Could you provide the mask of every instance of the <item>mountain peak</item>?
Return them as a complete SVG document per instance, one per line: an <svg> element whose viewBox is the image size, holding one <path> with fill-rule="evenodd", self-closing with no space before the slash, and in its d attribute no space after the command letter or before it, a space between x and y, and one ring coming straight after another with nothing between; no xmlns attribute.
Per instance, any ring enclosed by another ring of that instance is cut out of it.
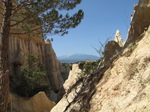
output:
<svg viewBox="0 0 150 112"><path fill-rule="evenodd" d="M60 56L59 55L58 60L63 63L74 63L80 61L93 60L98 60L100 57L92 55L83 54L77 53L76 53L72 55L68 55Z"/></svg>

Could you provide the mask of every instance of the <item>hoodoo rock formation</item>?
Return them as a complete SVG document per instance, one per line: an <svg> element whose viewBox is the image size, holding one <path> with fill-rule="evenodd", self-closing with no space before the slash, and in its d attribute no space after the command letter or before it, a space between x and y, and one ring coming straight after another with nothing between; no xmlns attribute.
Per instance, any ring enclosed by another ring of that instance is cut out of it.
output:
<svg viewBox="0 0 150 112"><path fill-rule="evenodd" d="M57 59L56 55L52 47L50 40L44 41L44 38L42 34L38 35L38 37L34 36L29 37L28 35L22 34L11 34L9 40L9 54L8 58L9 64L9 73L10 77L12 77L18 80L20 79L20 67L25 64L25 58L26 58L28 54L32 54L36 56L40 59L40 61L44 66L45 67L44 69L45 73L47 76L48 77L46 81L48 85L52 92L50 93L53 93L58 94L62 89L64 81L61 74L60 70L62 69L60 65L62 64L57 60ZM0 15L0 22L2 22L2 15ZM0 6L3 7L3 5L1 1L0 2ZM16 33L18 31L16 30L10 32ZM1 7L0 12L4 12L3 11ZM17 26L15 27L20 27L18 26ZM13 85L13 83L10 84Z"/></svg>
<svg viewBox="0 0 150 112"><path fill-rule="evenodd" d="M31 38L20 36L11 36L9 43L9 64L10 76L14 77L19 79L20 75L20 67L25 64L25 59L28 54L32 54L36 56L40 59L41 63L44 64L45 68L45 73L47 74L48 80L47 80L50 87L52 91L53 91L57 94L62 87L64 81L61 75L60 70L60 63L57 59L56 55L52 47L51 42L44 42L42 38L34 38L36 37Z"/></svg>
<svg viewBox="0 0 150 112"><path fill-rule="evenodd" d="M118 43L120 47L123 47L124 46L124 42L123 42L121 34L119 30L116 30L116 32L114 40L115 41Z"/></svg>

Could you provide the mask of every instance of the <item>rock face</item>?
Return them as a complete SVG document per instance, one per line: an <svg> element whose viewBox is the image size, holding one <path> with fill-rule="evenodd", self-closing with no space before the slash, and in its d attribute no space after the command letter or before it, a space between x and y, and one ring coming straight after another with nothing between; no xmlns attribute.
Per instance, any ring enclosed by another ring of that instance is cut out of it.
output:
<svg viewBox="0 0 150 112"><path fill-rule="evenodd" d="M29 99L21 98L15 95L12 95L12 112L49 112L55 105L55 103L54 103L48 99L48 98L44 92L39 92L39 93Z"/></svg>
<svg viewBox="0 0 150 112"><path fill-rule="evenodd" d="M38 57L43 65L45 66L45 73L47 74L48 78L47 82L53 92L57 94L59 91L60 90L62 89L64 81L60 72L60 63L57 59L56 55L52 47L51 43L49 39L45 42L42 34L38 35L38 37L30 37L26 35L18 35L13 34L15 35L10 35L9 44L9 69L10 73L9 75L16 78L18 81L20 78L20 67L25 64L25 59L28 54L32 54ZM0 15L0 22L2 22L2 15ZM1 1L0 2L0 6L3 7L3 5ZM2 8L1 10L0 8L0 12L3 12ZM15 31L17 32L16 29ZM11 32L13 32L12 30Z"/></svg>
<svg viewBox="0 0 150 112"><path fill-rule="evenodd" d="M61 75L60 70L60 63L57 59L56 55L52 47L50 40L48 40L45 42L44 43L44 39L42 35L39 35L39 37L29 37L26 35L10 35L9 44L9 70L10 76L14 77L19 80L20 76L20 67L25 64L25 59L28 54L32 54L36 56L40 59L41 63L45 65L45 73L46 73L48 77L48 81L47 82L52 90L53 91L57 94L59 91L63 86L64 81ZM3 7L3 5L1 1L0 2L0 6ZM0 21L2 21L2 15L0 15ZM1 12L4 10L0 9L0 13Z"/></svg>
<svg viewBox="0 0 150 112"><path fill-rule="evenodd" d="M64 82L60 72L60 68L58 67L60 67L60 63L57 59L56 55L53 49L52 48L51 43L47 44L45 46L45 53L46 65L45 63L47 72L50 82L51 86L54 91L59 91L59 89L61 89Z"/></svg>
<svg viewBox="0 0 150 112"><path fill-rule="evenodd" d="M73 64L72 66L72 70L70 71L68 79L67 79L63 85L65 90L68 90L72 85L76 83L76 82L79 78L82 73L82 72L81 68L80 70L78 64Z"/></svg>
<svg viewBox="0 0 150 112"><path fill-rule="evenodd" d="M73 64L72 66L72 70L70 71L68 79L65 81L64 85L63 85L66 92L70 89L70 87L74 85L79 79L80 75L81 75L82 71L83 70L79 69L79 65L77 64ZM66 107L69 103L71 101L74 99L76 92L75 88L69 95L66 100L66 97L63 97L60 102L57 103L57 106L52 109L52 112L64 112L64 111Z"/></svg>
<svg viewBox="0 0 150 112"><path fill-rule="evenodd" d="M150 0L139 0L139 4L137 5L135 5L133 14L132 15L131 27L130 28L128 34L128 38L125 45L128 45L129 43L134 41L137 40L140 35L145 31L146 31L150 24L150 18L149 20L150 16Z"/></svg>
<svg viewBox="0 0 150 112"><path fill-rule="evenodd" d="M40 58L41 63L45 65L45 73L47 74L48 78L48 83L50 86L51 90L55 92L57 94L62 87L64 82L64 81L61 75L60 70L60 62L58 61L55 53L50 42L46 42L46 43L41 39L43 38L38 38L34 37L32 38L21 36L11 36L9 43L9 64L10 76L11 76L15 77L19 79L20 75L20 68L23 64L24 66L25 59L27 55L28 54L32 54Z"/></svg>
<svg viewBox="0 0 150 112"><path fill-rule="evenodd" d="M150 102L150 92L149 94L150 86L150 82L149 84L150 76L150 51L149 53L150 48L149 44L150 40L149 41L150 33L146 32L144 38L143 36L142 40L128 48L124 49L123 56L119 58L115 61L113 63L114 67L110 68L105 72L103 77L96 86L96 91L92 98L90 102L91 106L92 107L88 110L91 112L96 112L94 111L101 112L106 112L110 111L119 112L128 112L139 111L146 112L150 111L150 106L149 108ZM129 53L131 55L126 55Z"/></svg>

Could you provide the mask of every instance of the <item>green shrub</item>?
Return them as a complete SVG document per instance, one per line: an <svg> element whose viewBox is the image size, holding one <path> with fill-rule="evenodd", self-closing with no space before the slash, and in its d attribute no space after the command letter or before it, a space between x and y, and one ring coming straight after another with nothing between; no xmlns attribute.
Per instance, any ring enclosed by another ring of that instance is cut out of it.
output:
<svg viewBox="0 0 150 112"><path fill-rule="evenodd" d="M40 91L46 91L44 92L48 91L48 87L46 83L46 74L44 72L44 65L40 63L40 60L35 56L31 54L29 54L26 59L25 62L26 62L24 66L21 66L20 70L21 74L21 77L17 84L15 86L14 91L19 95L23 97L30 97L34 95Z"/></svg>
<svg viewBox="0 0 150 112"><path fill-rule="evenodd" d="M81 62L79 63L79 67L83 72L84 75L88 75L95 71L98 67L98 65L100 61L101 60L96 60L98 61L89 61Z"/></svg>

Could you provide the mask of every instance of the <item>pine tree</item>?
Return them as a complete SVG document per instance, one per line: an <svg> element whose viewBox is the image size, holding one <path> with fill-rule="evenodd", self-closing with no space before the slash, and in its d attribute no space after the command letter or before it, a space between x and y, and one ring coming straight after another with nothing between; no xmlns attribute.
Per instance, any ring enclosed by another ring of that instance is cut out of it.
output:
<svg viewBox="0 0 150 112"><path fill-rule="evenodd" d="M70 16L69 13L63 14L59 13L61 12L68 11L75 8L76 6L77 5L81 3L81 0L1 0L3 3L4 7L0 7L0 9L3 9L3 12L1 12L1 15L3 15L3 19L2 23L0 39L0 69L1 73L4 73L7 69L8 71L8 53L9 43L8 45L10 34L24 34L30 36L36 35L37 36L44 36L48 34L52 34L50 35L57 34L64 35L68 33L68 29L70 28L74 28L79 25L84 15L82 10L80 10L76 13L75 14Z"/></svg>
<svg viewBox="0 0 150 112"><path fill-rule="evenodd" d="M68 33L67 29L72 28L74 28L79 25L79 24L83 18L83 12L84 11L80 10L78 12L71 16L67 13L68 14L60 14L60 10L61 11L67 10L68 11L75 8L77 4L81 4L81 0L1 0L0 2L4 3L2 4L4 5L0 7L0 14L2 18L1 28L0 39L0 76L6 72L7 71L8 73L8 67L9 41L10 34L24 34L29 36L36 35L44 35L44 36L49 33L50 34L59 34L63 35ZM6 112L5 108L4 110L0 110L0 111L5 112ZM4 97L9 95L7 94L6 94L2 96ZM3 103L0 99L0 104Z"/></svg>

